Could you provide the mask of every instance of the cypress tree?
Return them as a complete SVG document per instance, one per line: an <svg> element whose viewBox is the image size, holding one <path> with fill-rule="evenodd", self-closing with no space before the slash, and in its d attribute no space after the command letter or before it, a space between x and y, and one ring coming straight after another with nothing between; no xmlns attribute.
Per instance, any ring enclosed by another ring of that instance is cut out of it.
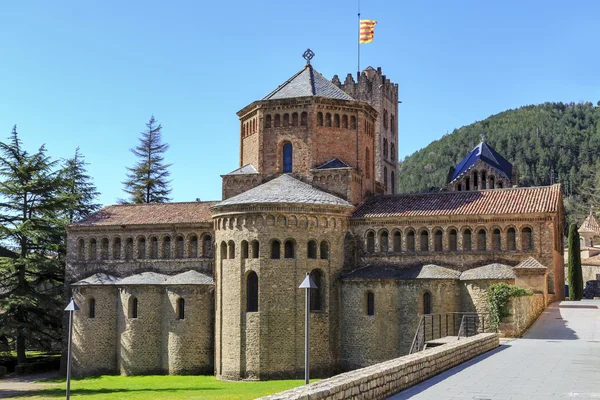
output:
<svg viewBox="0 0 600 400"><path fill-rule="evenodd" d="M127 180L123 182L124 186L124 191L129 194L129 201L136 204L147 203L158 203L170 201L169 194L171 193L168 168L172 164L164 164L164 159L163 155L169 147L167 143L162 143L161 131L162 127L159 123L157 126L153 115L146 125L147 129L142 134L139 145L130 151L139 159L133 168L128 168Z"/></svg>
<svg viewBox="0 0 600 400"><path fill-rule="evenodd" d="M572 223L569 228L568 243L568 272L569 300L580 300L583 296L583 287L580 248L580 238L578 232L576 223Z"/></svg>

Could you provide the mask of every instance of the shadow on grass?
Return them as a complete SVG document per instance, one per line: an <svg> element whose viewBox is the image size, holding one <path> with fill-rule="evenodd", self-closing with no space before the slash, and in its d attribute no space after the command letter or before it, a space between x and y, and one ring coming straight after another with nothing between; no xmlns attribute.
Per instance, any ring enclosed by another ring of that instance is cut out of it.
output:
<svg viewBox="0 0 600 400"><path fill-rule="evenodd" d="M156 396L151 398L165 398L159 394L165 392L174 393L188 391L193 391L200 392L207 391L224 390L224 388L219 388L207 387L205 388L163 388L151 389L147 388L135 389L120 388L106 389L71 389L70 394L73 396L84 396L102 394L129 393L140 392L151 394L156 392ZM23 391L17 391L0 389L0 398L22 397L29 396L38 396L64 398L65 396L65 388L40 388L39 390Z"/></svg>

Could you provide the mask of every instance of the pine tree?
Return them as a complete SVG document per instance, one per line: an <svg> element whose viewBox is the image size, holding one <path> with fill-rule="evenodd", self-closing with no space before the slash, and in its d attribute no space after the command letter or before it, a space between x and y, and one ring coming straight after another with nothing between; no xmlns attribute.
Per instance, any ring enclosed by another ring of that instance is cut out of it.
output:
<svg viewBox="0 0 600 400"><path fill-rule="evenodd" d="M161 133L162 125L157 124L153 115L146 125L147 130L143 132L138 146L130 151L139 159L133 168L128 168L127 180L123 183L125 186L124 191L129 194L131 202L136 204L147 203L158 203L170 201L169 194L171 193L168 169L171 164L164 164L164 159L163 155L169 147L167 143L162 143Z"/></svg>
<svg viewBox="0 0 600 400"><path fill-rule="evenodd" d="M68 223L72 223L88 216L100 208L100 204L95 203L99 193L94 185L91 181L91 177L87 173L86 167L87 163L84 161L84 157L81 154L78 146L72 158L65 160L62 172L65 183L64 194L68 199L69 205L65 212Z"/></svg>
<svg viewBox="0 0 600 400"><path fill-rule="evenodd" d="M0 239L17 254L13 257L0 257L0 308L5 312L0 315L0 335L15 339L18 363L26 362L25 349L33 344L38 348L46 348L60 340L64 270L64 260L59 251L65 235L65 219L60 216L67 204L67 198L62 194L64 182L56 163L48 157L44 145L33 155L24 150L15 126L7 143L0 142Z"/></svg>
<svg viewBox="0 0 600 400"><path fill-rule="evenodd" d="M583 282L580 251L580 239L576 223L572 223L569 228L568 243L568 272L569 300L580 300L583 296Z"/></svg>

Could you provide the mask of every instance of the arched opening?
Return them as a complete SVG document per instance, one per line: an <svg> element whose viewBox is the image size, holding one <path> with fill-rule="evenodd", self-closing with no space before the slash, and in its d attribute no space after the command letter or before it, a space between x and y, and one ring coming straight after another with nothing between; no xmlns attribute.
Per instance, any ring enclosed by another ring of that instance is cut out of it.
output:
<svg viewBox="0 0 600 400"><path fill-rule="evenodd" d="M202 255L205 257L212 257L212 239L211 235L208 235L208 234L203 236L202 247Z"/></svg>
<svg viewBox="0 0 600 400"><path fill-rule="evenodd" d="M332 118L331 113L326 113L325 118L325 126L327 127L331 127L332 125Z"/></svg>
<svg viewBox="0 0 600 400"><path fill-rule="evenodd" d="M227 243L224 241L222 241L220 247L220 258L223 260L227 259Z"/></svg>
<svg viewBox="0 0 600 400"><path fill-rule="evenodd" d="M259 243L257 240L253 240L252 243L252 258L257 259L259 258Z"/></svg>
<svg viewBox="0 0 600 400"><path fill-rule="evenodd" d="M483 251L487 250L487 235L485 230L481 228L478 232L477 237L477 250Z"/></svg>
<svg viewBox="0 0 600 400"><path fill-rule="evenodd" d="M375 236L374 232L371 231L367 233L367 238L366 249L367 253L374 253L375 249Z"/></svg>
<svg viewBox="0 0 600 400"><path fill-rule="evenodd" d="M395 174L393 170L391 173L390 179L391 181L391 193L394 194L395 194L395 184L396 180L395 179Z"/></svg>
<svg viewBox="0 0 600 400"><path fill-rule="evenodd" d="M168 235L163 238L162 245L162 258L165 259L170 259L171 257L171 239Z"/></svg>
<svg viewBox="0 0 600 400"><path fill-rule="evenodd" d="M235 244L233 241L229 241L228 244L228 259L234 259L235 257Z"/></svg>
<svg viewBox="0 0 600 400"><path fill-rule="evenodd" d="M462 186L459 182L459 184L457 184L457 191L462 191Z"/></svg>
<svg viewBox="0 0 600 400"><path fill-rule="evenodd" d="M401 234L399 231L395 231L397 232L394 232L393 243L393 251L396 252L401 252L402 248L402 243Z"/></svg>
<svg viewBox="0 0 600 400"><path fill-rule="evenodd" d="M355 129L357 128L357 124L356 115L355 117L354 115L350 117L350 127L351 129Z"/></svg>
<svg viewBox="0 0 600 400"><path fill-rule="evenodd" d="M280 127L281 122L280 115L281 114L275 114L274 123L274 127L278 128L279 127Z"/></svg>
<svg viewBox="0 0 600 400"><path fill-rule="evenodd" d="M184 237L180 235L179 234L176 238L175 243L175 258L179 259L183 258L184 254Z"/></svg>
<svg viewBox="0 0 600 400"><path fill-rule="evenodd" d="M109 242L108 238L104 238L100 240L102 241L101 242L100 259L102 260L106 260L108 259L109 249Z"/></svg>
<svg viewBox="0 0 600 400"><path fill-rule="evenodd" d="M150 247L150 258L153 259L157 259L158 257L158 238L156 237L151 237L150 242L151 240Z"/></svg>
<svg viewBox="0 0 600 400"><path fill-rule="evenodd" d="M146 255L146 242L144 237L140 237L138 240L137 245L137 258L140 259L145 259Z"/></svg>
<svg viewBox="0 0 600 400"><path fill-rule="evenodd" d="M366 315L369 316L374 316L375 314L375 310L374 293L370 291L366 291Z"/></svg>
<svg viewBox="0 0 600 400"><path fill-rule="evenodd" d="M439 229L435 231L434 236L434 251L443 251L443 235L442 230Z"/></svg>
<svg viewBox="0 0 600 400"><path fill-rule="evenodd" d="M431 293L427 291L423 295L423 314L431 314L433 313L432 306L432 298Z"/></svg>
<svg viewBox="0 0 600 400"><path fill-rule="evenodd" d="M292 115L292 126L298 126L298 113L296 112L295 111Z"/></svg>
<svg viewBox="0 0 600 400"><path fill-rule="evenodd" d="M395 118L393 114L392 114L390 118L390 129L391 133L395 133Z"/></svg>
<svg viewBox="0 0 600 400"><path fill-rule="evenodd" d="M507 231L507 249L512 251L516 250L516 233L515 229L511 227Z"/></svg>
<svg viewBox="0 0 600 400"><path fill-rule="evenodd" d="M382 252L388 252L389 248L388 237L388 233L387 231L383 231L380 233L379 242L379 251Z"/></svg>
<svg viewBox="0 0 600 400"><path fill-rule="evenodd" d="M370 179L371 178L370 161L370 152L368 148L366 148L365 153L365 175L366 179Z"/></svg>
<svg viewBox="0 0 600 400"><path fill-rule="evenodd" d="M252 271L247 274L246 280L246 312L258 312L258 277L256 272Z"/></svg>
<svg viewBox="0 0 600 400"><path fill-rule="evenodd" d="M128 307L128 318L138 318L138 300L136 297L132 296L129 298Z"/></svg>
<svg viewBox="0 0 600 400"><path fill-rule="evenodd" d="M91 318L95 318L95 316L96 300L92 297L91 296L88 300L88 317Z"/></svg>
<svg viewBox="0 0 600 400"><path fill-rule="evenodd" d="M423 230L420 234L420 251L429 251L429 234L427 230Z"/></svg>
<svg viewBox="0 0 600 400"><path fill-rule="evenodd" d="M192 235L189 239L188 246L188 258L197 258L198 256L198 238L196 235Z"/></svg>
<svg viewBox="0 0 600 400"><path fill-rule="evenodd" d="M134 250L134 242L133 238L128 238L126 239L125 250L125 259L129 260L133 258Z"/></svg>
<svg viewBox="0 0 600 400"><path fill-rule="evenodd" d="M501 234L500 229L497 229L497 228L493 230L492 235L492 246L493 250L501 250Z"/></svg>
<svg viewBox="0 0 600 400"><path fill-rule="evenodd" d="M387 167L384 167L383 176L383 181L384 187L387 191L388 187L388 172Z"/></svg>
<svg viewBox="0 0 600 400"><path fill-rule="evenodd" d="M457 251L457 232L455 229L451 229L448 234L448 242L449 250L452 251Z"/></svg>
<svg viewBox="0 0 600 400"><path fill-rule="evenodd" d="M497 188L501 189L502 187L503 189L503 183L502 181L498 181L497 184Z"/></svg>
<svg viewBox="0 0 600 400"><path fill-rule="evenodd" d="M176 306L177 319L180 320L184 320L185 316L185 300L182 298L178 298Z"/></svg>
<svg viewBox="0 0 600 400"><path fill-rule="evenodd" d="M281 257L280 246L280 242L277 240L273 240L271 243L271 259L280 259Z"/></svg>
<svg viewBox="0 0 600 400"><path fill-rule="evenodd" d="M481 171L481 189L486 189L486 183L487 185L486 178L486 173L485 171Z"/></svg>
<svg viewBox="0 0 600 400"><path fill-rule="evenodd" d="M317 245L316 241L312 240L308 242L307 249L307 258L312 259L316 259L317 257Z"/></svg>
<svg viewBox="0 0 600 400"><path fill-rule="evenodd" d="M78 240L77 249L77 258L80 262L81 261L85 260L85 243L84 239L80 239Z"/></svg>
<svg viewBox="0 0 600 400"><path fill-rule="evenodd" d="M495 180L494 176L491 175L489 179L490 181L489 189L490 187L490 189L494 189L495 187Z"/></svg>
<svg viewBox="0 0 600 400"><path fill-rule="evenodd" d="M307 112L302 112L300 122L301 126L306 126L307 124Z"/></svg>
<svg viewBox="0 0 600 400"><path fill-rule="evenodd" d="M266 115L265 120L265 128L271 128L271 115Z"/></svg>
<svg viewBox="0 0 600 400"><path fill-rule="evenodd" d="M390 157L391 161L394 161L396 157L395 143L391 143L390 146Z"/></svg>
<svg viewBox="0 0 600 400"><path fill-rule="evenodd" d="M317 126L323 126L323 114L322 112L318 112L317 115Z"/></svg>
<svg viewBox="0 0 600 400"><path fill-rule="evenodd" d="M476 190L478 189L478 173L479 172L475 171L473 173L473 189Z"/></svg>
<svg viewBox="0 0 600 400"><path fill-rule="evenodd" d="M334 117L334 127L336 128L340 128L340 116L339 114L335 114Z"/></svg>
<svg viewBox="0 0 600 400"><path fill-rule="evenodd" d="M387 139L384 138L383 145L383 157L387 159L388 155L388 143Z"/></svg>
<svg viewBox="0 0 600 400"><path fill-rule="evenodd" d="M290 122L290 118L288 113L285 113L283 116L283 127L288 127Z"/></svg>
<svg viewBox="0 0 600 400"><path fill-rule="evenodd" d="M324 311L325 307L324 305L325 295L325 284L322 272L316 268L315 270L311 271L310 275L313 281L317 287L316 289L311 289L310 302L310 311Z"/></svg>
<svg viewBox="0 0 600 400"><path fill-rule="evenodd" d="M284 258L288 259L292 259L295 258L295 246L293 241L292 240L288 240L284 242Z"/></svg>
<svg viewBox="0 0 600 400"><path fill-rule="evenodd" d="M284 173L288 173L292 172L293 156L293 149L292 144L288 142L283 145L282 154L282 172Z"/></svg>
<svg viewBox="0 0 600 400"><path fill-rule="evenodd" d="M342 118L342 128L347 129L348 129L348 117L347 115L343 115Z"/></svg>
<svg viewBox="0 0 600 400"><path fill-rule="evenodd" d="M533 240L532 229L528 227L526 227L521 230L521 244L522 250L532 250L533 248Z"/></svg>
<svg viewBox="0 0 600 400"><path fill-rule="evenodd" d="M121 239L120 237L116 237L113 239L112 252L112 258L113 260L117 260L121 259L121 248L122 244Z"/></svg>
<svg viewBox="0 0 600 400"><path fill-rule="evenodd" d="M469 229L465 229L463 232L463 250L468 251L470 251L472 248L471 234L471 230Z"/></svg>
<svg viewBox="0 0 600 400"><path fill-rule="evenodd" d="M329 259L329 245L326 241L322 241L320 245L320 259Z"/></svg>
<svg viewBox="0 0 600 400"><path fill-rule="evenodd" d="M407 233L406 242L407 240L406 246L407 244L407 251L415 251L415 232L411 230Z"/></svg>
<svg viewBox="0 0 600 400"><path fill-rule="evenodd" d="M470 179L467 177L465 180L465 190L468 191L470 190Z"/></svg>
<svg viewBox="0 0 600 400"><path fill-rule="evenodd" d="M248 242L245 240L244 239L241 243L241 258L244 259L248 259L249 257L249 249Z"/></svg>
<svg viewBox="0 0 600 400"><path fill-rule="evenodd" d="M383 118L383 124L385 129L388 129L388 113L386 109L384 109Z"/></svg>

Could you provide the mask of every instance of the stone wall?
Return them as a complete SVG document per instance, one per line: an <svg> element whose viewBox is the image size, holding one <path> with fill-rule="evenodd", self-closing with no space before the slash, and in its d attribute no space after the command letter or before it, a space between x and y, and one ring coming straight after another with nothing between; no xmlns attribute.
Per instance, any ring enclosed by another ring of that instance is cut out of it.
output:
<svg viewBox="0 0 600 400"><path fill-rule="evenodd" d="M261 398L261 400L300 400L309 399L313 400L366 399L384 399L405 389L499 346L499 336L494 333L483 333L448 344L410 355L402 357L361 369L342 374L307 385Z"/></svg>
<svg viewBox="0 0 600 400"><path fill-rule="evenodd" d="M543 294L532 294L534 295L511 298L507 307L510 311L511 315L504 320L499 326L499 330L504 337L519 337L531 326L546 307L544 296Z"/></svg>
<svg viewBox="0 0 600 400"><path fill-rule="evenodd" d="M488 292L490 285L505 282L509 284L514 284L514 280L506 280L497 279L493 280L485 280L461 281L461 311L466 312L475 312L481 314L489 314L488 296Z"/></svg>

